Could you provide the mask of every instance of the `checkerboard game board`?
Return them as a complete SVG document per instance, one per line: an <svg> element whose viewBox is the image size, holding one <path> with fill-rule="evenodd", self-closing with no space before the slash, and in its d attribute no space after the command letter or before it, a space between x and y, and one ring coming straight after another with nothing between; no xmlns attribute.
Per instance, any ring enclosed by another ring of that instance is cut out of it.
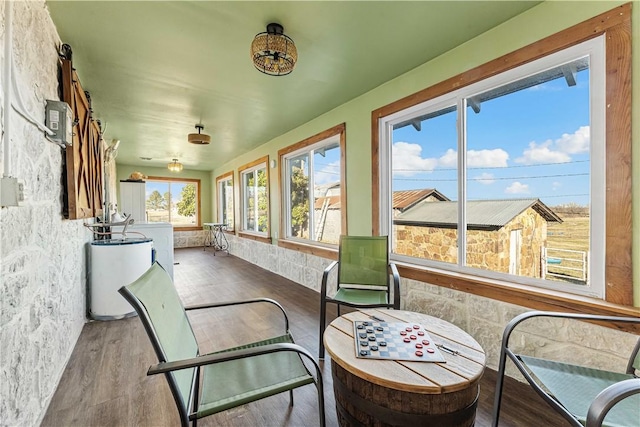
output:
<svg viewBox="0 0 640 427"><path fill-rule="evenodd" d="M433 362L445 362L445 360L437 347L426 331L421 325L409 323L369 321L354 321L354 336L356 356L360 358Z"/></svg>

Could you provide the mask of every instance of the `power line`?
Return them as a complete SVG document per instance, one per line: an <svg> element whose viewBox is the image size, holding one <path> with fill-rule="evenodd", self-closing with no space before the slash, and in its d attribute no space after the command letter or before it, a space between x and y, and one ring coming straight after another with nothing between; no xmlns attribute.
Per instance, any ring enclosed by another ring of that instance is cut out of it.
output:
<svg viewBox="0 0 640 427"><path fill-rule="evenodd" d="M518 179L525 180L548 178L563 177L589 176L589 173L576 173L574 174L555 174L551 175L529 176L500 177L486 178L471 178L467 181L487 181L510 180ZM404 181L427 182L455 182L459 180L456 178L447 179L429 178L393 178L393 181Z"/></svg>
<svg viewBox="0 0 640 427"><path fill-rule="evenodd" d="M552 195L533 195L534 198L541 199L557 198L568 197L579 197L590 196L590 194L586 193L582 194L574 194ZM502 199L490 198L469 198L466 200L471 201L494 200L500 200ZM505 198L505 200L511 199L510 196L509 198Z"/></svg>
<svg viewBox="0 0 640 427"><path fill-rule="evenodd" d="M521 168L527 168L549 166L565 165L572 164L585 163L589 163L591 160L578 160L574 161L565 162L545 163L541 163L530 165L522 165L500 166L489 166L467 167L467 170L477 170L498 169L502 170L506 169ZM426 169L404 169L396 168L392 169L393 172L399 171L406 172L419 172L430 173L442 171L456 171L459 169L457 168L441 168L428 170Z"/></svg>

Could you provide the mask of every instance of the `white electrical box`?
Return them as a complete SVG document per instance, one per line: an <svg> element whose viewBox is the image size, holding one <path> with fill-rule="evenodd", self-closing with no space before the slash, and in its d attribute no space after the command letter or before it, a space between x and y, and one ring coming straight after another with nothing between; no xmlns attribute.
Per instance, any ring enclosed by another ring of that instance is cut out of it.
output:
<svg viewBox="0 0 640 427"><path fill-rule="evenodd" d="M9 177L2 177L0 183L0 201L2 207L15 206L19 206L20 197L19 184L17 178Z"/></svg>
<svg viewBox="0 0 640 427"><path fill-rule="evenodd" d="M50 100L46 100L45 126L55 133L50 138L57 142L62 143L68 146L72 145L73 129L73 120L71 108L66 102Z"/></svg>

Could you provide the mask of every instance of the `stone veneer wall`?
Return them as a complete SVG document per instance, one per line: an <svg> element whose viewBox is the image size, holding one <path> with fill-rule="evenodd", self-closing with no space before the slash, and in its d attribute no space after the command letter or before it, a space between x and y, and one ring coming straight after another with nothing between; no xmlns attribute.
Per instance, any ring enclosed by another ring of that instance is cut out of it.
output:
<svg viewBox="0 0 640 427"><path fill-rule="evenodd" d="M62 149L44 138L42 132L19 116L15 111L11 111L10 134L12 175L24 181L28 198L21 207L0 208L0 425L15 426L37 426L45 412L85 322L86 306L86 243L91 239L81 220L65 220L62 215ZM32 115L44 122L45 99L58 99L58 56L56 50L60 40L43 1L17 1L13 3L13 58L21 94L27 108ZM5 26L5 2L0 4L0 22ZM0 46L4 46L4 27L0 36Z"/></svg>
<svg viewBox="0 0 640 427"><path fill-rule="evenodd" d="M525 323L512 335L511 344L535 356L552 358L620 372L625 372L628 356L637 340L637 336L608 328L581 322L563 320L543 319ZM401 308L434 316L453 323L470 334L480 343L487 355L487 367L497 369L502 332L507 323L515 316L530 309L523 307L438 286L403 278L401 282ZM319 291L323 271L331 260L227 234L230 245L230 253L309 288ZM508 364L508 375L522 379L512 365ZM335 275L331 279L331 290L335 292Z"/></svg>
<svg viewBox="0 0 640 427"><path fill-rule="evenodd" d="M183 248L192 247L203 246L206 232L204 230L182 231L176 231L174 228L174 248Z"/></svg>
<svg viewBox="0 0 640 427"><path fill-rule="evenodd" d="M529 277L541 278L541 252L547 241L547 223L535 210L528 208L503 227L495 231L481 230L469 230L467 234L467 266L499 272L509 273L510 259L510 233L514 230L521 230L521 240L519 269L516 274ZM400 254L427 259L452 263L457 263L457 229L408 225L394 225L394 231L396 235L395 252Z"/></svg>

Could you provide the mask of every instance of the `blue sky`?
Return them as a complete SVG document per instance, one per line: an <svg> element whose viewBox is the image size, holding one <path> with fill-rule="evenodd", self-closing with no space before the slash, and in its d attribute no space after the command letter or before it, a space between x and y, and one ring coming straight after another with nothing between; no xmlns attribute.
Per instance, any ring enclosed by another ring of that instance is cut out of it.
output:
<svg viewBox="0 0 640 427"><path fill-rule="evenodd" d="M568 86L564 77L483 102L479 114L469 108L467 116L468 199L540 198L548 206L570 203L589 205L589 102L588 69L577 73L577 86ZM451 112L422 122L422 129L419 133L413 126L407 126L393 131L393 190L435 188L453 200L457 200L457 153L456 112Z"/></svg>

